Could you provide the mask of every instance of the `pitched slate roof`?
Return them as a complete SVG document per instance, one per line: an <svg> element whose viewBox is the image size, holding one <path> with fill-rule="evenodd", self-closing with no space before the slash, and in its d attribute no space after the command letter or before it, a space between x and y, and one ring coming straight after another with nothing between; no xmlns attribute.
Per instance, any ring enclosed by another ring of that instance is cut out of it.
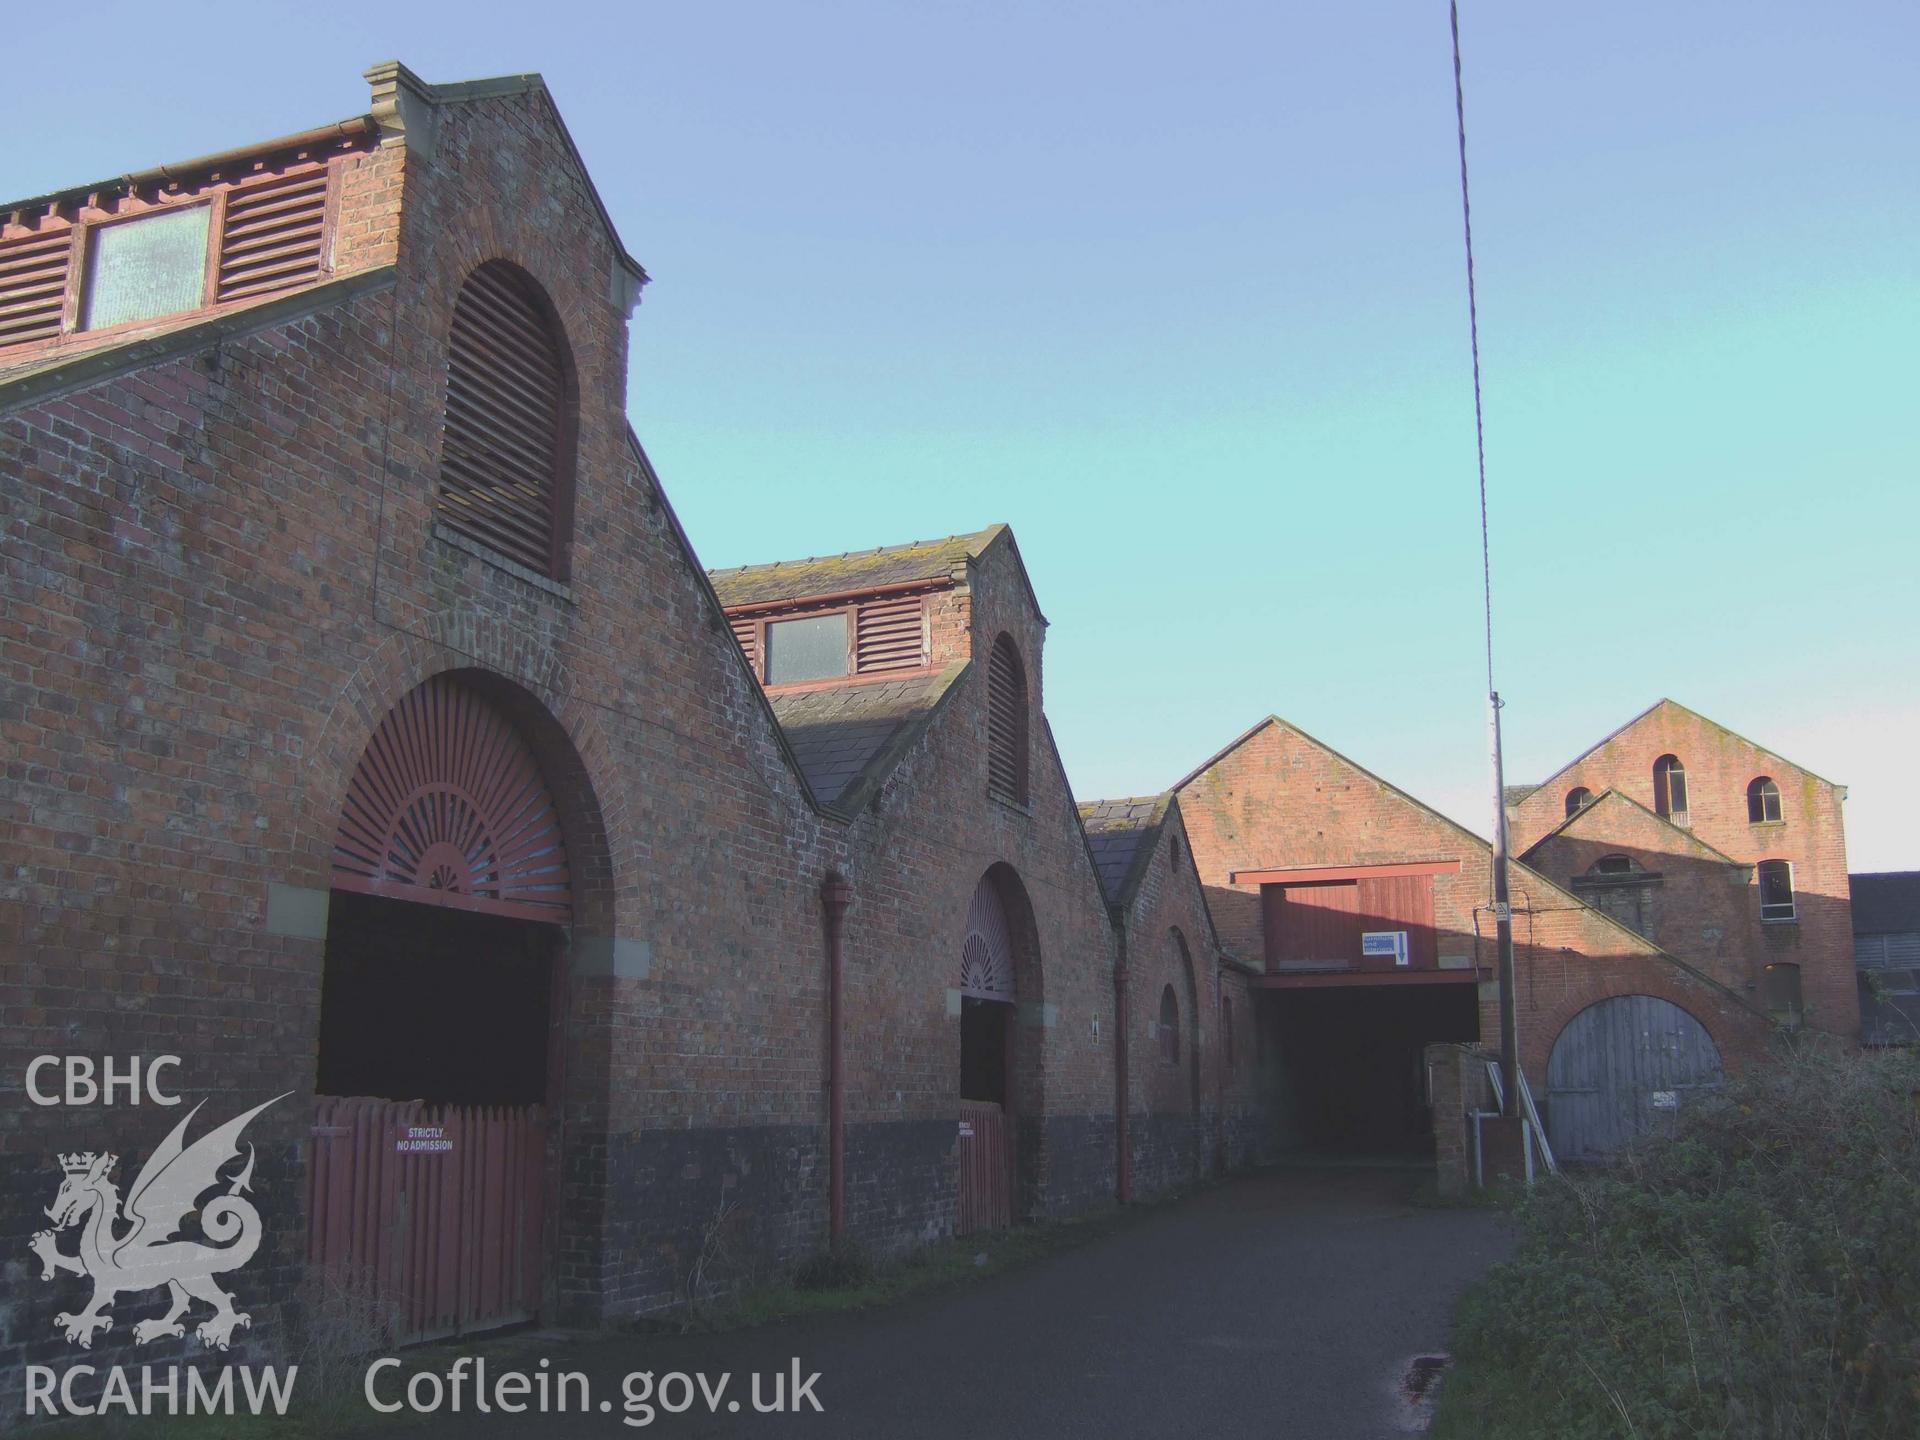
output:
<svg viewBox="0 0 1920 1440"><path fill-rule="evenodd" d="M1503 786L1502 793L1503 803L1509 806L1517 805L1540 787L1535 784L1511 784Z"/></svg>
<svg viewBox="0 0 1920 1440"><path fill-rule="evenodd" d="M977 532L835 555L709 571L709 577L724 606L733 607L878 588L889 585L962 579L967 562L980 554L1008 528L1002 523Z"/></svg>
<svg viewBox="0 0 1920 1440"><path fill-rule="evenodd" d="M1920 931L1920 871L1853 874L1850 878L1853 929L1856 934L1896 934Z"/></svg>
<svg viewBox="0 0 1920 1440"><path fill-rule="evenodd" d="M890 681L851 684L769 695L771 707L806 783L820 804L850 814L862 809L894 761L922 731L965 665L957 665L937 674Z"/></svg>
<svg viewBox="0 0 1920 1440"><path fill-rule="evenodd" d="M1121 905L1129 901L1138 887L1159 836L1172 798L1170 793L1153 796L1123 798L1081 803L1078 809L1104 893L1111 904Z"/></svg>

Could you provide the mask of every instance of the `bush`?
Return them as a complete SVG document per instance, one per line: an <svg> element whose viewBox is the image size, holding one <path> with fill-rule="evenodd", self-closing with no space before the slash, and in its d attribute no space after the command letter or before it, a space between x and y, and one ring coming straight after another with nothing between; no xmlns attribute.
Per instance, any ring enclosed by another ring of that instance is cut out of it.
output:
<svg viewBox="0 0 1920 1440"><path fill-rule="evenodd" d="M1455 1327L1456 1370L1441 1397L1437 1435L1462 1437L1782 1437L1911 1437L1920 1432L1920 1055L1841 1057L1798 1052L1731 1082L1602 1173L1544 1181L1519 1206L1519 1249L1464 1302Z"/></svg>

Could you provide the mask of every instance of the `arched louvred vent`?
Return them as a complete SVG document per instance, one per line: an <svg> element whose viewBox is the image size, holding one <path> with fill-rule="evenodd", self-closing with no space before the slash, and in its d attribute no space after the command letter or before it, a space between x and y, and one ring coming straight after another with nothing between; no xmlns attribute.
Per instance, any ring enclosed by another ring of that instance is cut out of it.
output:
<svg viewBox="0 0 1920 1440"><path fill-rule="evenodd" d="M227 195L221 235L216 299L223 302L259 295L316 280L322 271L328 176L326 165L317 163L235 188Z"/></svg>
<svg viewBox="0 0 1920 1440"><path fill-rule="evenodd" d="M963 996L989 1000L1012 1001L1015 996L1013 948L1009 925L997 887L989 876L983 876L976 888L971 901L962 951L960 990Z"/></svg>
<svg viewBox="0 0 1920 1440"><path fill-rule="evenodd" d="M988 667L988 792L997 798L1023 805L1028 801L1028 699L1024 668L1010 637L1002 633L994 643Z"/></svg>
<svg viewBox="0 0 1920 1440"><path fill-rule="evenodd" d="M449 376L438 513L444 523L544 576L562 578L570 479L570 368L558 328L534 282L514 265L492 260L476 269L462 288L453 316L449 357Z"/></svg>
<svg viewBox="0 0 1920 1440"><path fill-rule="evenodd" d="M570 878L558 815L531 751L514 726L476 692L447 677L436 677L409 693L377 727L351 780L334 842L332 883L334 888L564 924L570 920Z"/></svg>
<svg viewBox="0 0 1920 1440"><path fill-rule="evenodd" d="M0 347L45 338L60 334L74 234L67 225L47 230L10 237L0 242Z"/></svg>
<svg viewBox="0 0 1920 1440"><path fill-rule="evenodd" d="M857 647L856 670L861 674L920 669L926 664L926 630L924 605L919 597L872 601L860 606L857 619Z"/></svg>

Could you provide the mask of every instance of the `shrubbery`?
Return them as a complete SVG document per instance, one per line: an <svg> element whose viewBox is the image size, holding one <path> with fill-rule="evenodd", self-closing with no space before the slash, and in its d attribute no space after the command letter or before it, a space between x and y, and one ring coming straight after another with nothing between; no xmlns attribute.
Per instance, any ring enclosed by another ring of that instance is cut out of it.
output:
<svg viewBox="0 0 1920 1440"><path fill-rule="evenodd" d="M1517 1210L1522 1232L1518 1252L1463 1303L1455 1334L1456 1369L1442 1396L1436 1435L1480 1440L1600 1437L1913 1437L1920 1433L1920 1054L1848 1057L1798 1053L1734 1081L1680 1117L1671 1131L1640 1143L1614 1170L1539 1184Z"/></svg>

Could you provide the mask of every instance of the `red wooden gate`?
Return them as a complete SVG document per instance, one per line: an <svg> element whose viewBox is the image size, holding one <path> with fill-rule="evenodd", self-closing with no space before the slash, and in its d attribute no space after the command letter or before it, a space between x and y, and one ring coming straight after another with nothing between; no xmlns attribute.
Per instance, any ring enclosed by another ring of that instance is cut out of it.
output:
<svg viewBox="0 0 1920 1440"><path fill-rule="evenodd" d="M317 1096L309 1178L309 1263L331 1282L378 1306L395 1342L414 1342L532 1319L539 1309L542 1280L543 1203L547 1147L543 1107L425 1106L422 1102Z"/></svg>
<svg viewBox="0 0 1920 1440"><path fill-rule="evenodd" d="M1012 1175L1011 1126L1001 1105L988 1101L964 1100L960 1102L959 1153L959 1186L956 1234L1010 1225L1012 1220Z"/></svg>

